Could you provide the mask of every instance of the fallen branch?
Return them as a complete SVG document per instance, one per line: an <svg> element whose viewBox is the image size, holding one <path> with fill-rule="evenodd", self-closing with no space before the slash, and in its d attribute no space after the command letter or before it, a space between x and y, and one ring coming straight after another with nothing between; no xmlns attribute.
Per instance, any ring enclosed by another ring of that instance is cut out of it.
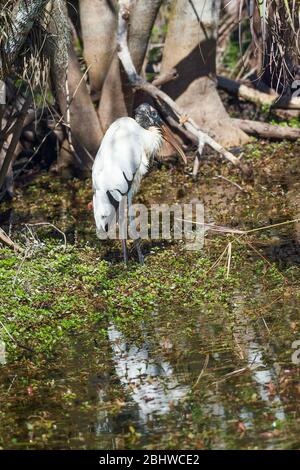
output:
<svg viewBox="0 0 300 470"><path fill-rule="evenodd" d="M276 114L276 116L285 121L293 119L298 119L300 115L300 109L289 109L275 108L271 110Z"/></svg>
<svg viewBox="0 0 300 470"><path fill-rule="evenodd" d="M221 179L225 181L234 186L241 191L247 193L248 191L235 182L230 180L222 175L218 175L212 178L215 179Z"/></svg>
<svg viewBox="0 0 300 470"><path fill-rule="evenodd" d="M256 89L223 76L218 76L217 81L218 87L229 93L237 96L243 99L254 103L261 106L266 105L272 107L288 109L300 109L300 98L295 97L288 101L276 93L271 94L265 93Z"/></svg>
<svg viewBox="0 0 300 470"><path fill-rule="evenodd" d="M24 252L23 248L22 248L17 244L11 240L1 227L0 228L0 242L1 242L5 245L15 250L16 251L21 253Z"/></svg>
<svg viewBox="0 0 300 470"><path fill-rule="evenodd" d="M162 111L168 114L164 109L166 106L172 110L178 121L183 127L197 138L199 155L201 155L205 144L209 145L210 147L236 166L240 167L243 172L249 174L249 168L230 152L208 135L199 129L195 122L181 110L179 106L165 93L152 84L148 82L138 75L131 57L128 46L128 27L130 16L130 9L133 3L132 0L119 0L118 29L117 41L118 47L118 55L121 62L128 77L129 82L133 88L145 91L160 104Z"/></svg>
<svg viewBox="0 0 300 470"><path fill-rule="evenodd" d="M67 245L67 241L66 234L61 230L53 224L48 222L40 222L38 223L29 223L25 224L28 229L28 227L47 226L51 227L55 230L61 235L62 235L64 242L64 251L66 251Z"/></svg>
<svg viewBox="0 0 300 470"><path fill-rule="evenodd" d="M300 129L288 126L284 126L274 125L258 121L245 120L239 119L234 119L240 129L249 134L257 137L261 137L269 139L278 139L280 140L285 139L295 141L300 138Z"/></svg>

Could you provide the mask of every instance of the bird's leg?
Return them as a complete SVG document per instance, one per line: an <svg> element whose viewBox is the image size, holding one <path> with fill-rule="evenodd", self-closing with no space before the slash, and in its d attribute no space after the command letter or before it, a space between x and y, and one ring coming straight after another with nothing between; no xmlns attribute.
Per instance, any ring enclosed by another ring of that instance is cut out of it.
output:
<svg viewBox="0 0 300 470"><path fill-rule="evenodd" d="M134 215L133 215L131 210L132 206L132 194L131 190L130 190L127 195L128 207L128 212L129 224L129 228L134 219Z"/></svg>
<svg viewBox="0 0 300 470"><path fill-rule="evenodd" d="M139 263L142 265L144 264L144 258L141 247L141 238L137 238L139 239L134 240L133 245L133 250L136 249L138 256ZM133 192L129 191L127 196L128 198L128 205L129 223L129 227L134 220L134 215L133 215L131 210L132 204L132 193Z"/></svg>
<svg viewBox="0 0 300 470"><path fill-rule="evenodd" d="M126 239L122 239L123 256L125 265L127 265L128 261L127 248Z"/></svg>

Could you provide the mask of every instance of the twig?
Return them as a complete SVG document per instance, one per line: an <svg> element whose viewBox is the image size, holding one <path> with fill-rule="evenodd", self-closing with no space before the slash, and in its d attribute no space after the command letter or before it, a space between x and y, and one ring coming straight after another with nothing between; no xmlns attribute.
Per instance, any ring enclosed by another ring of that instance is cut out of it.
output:
<svg viewBox="0 0 300 470"><path fill-rule="evenodd" d="M16 273L13 279L12 288L14 289L15 286L18 278L19 273L20 273L26 259L28 255L29 251L28 247L25 251L25 252L20 264L19 265Z"/></svg>
<svg viewBox="0 0 300 470"><path fill-rule="evenodd" d="M7 329L5 325L3 324L1 320L0 321L0 325L1 325L3 329L11 340L19 347L30 352L34 353L35 351L31 348L24 345L15 339Z"/></svg>
<svg viewBox="0 0 300 470"><path fill-rule="evenodd" d="M210 358L209 354L207 354L205 360L203 367L195 383L192 387L192 389L196 388L201 379L205 372L207 368L209 361L209 356Z"/></svg>
<svg viewBox="0 0 300 470"><path fill-rule="evenodd" d="M277 93L271 94L265 93L241 83L223 76L217 76L218 83L218 87L222 89L231 94L236 95L241 98L248 101L253 102L258 105L267 105L271 107L274 107L290 109L300 109L300 98L298 97L293 98L290 100L285 102Z"/></svg>
<svg viewBox="0 0 300 470"><path fill-rule="evenodd" d="M223 180L231 184L240 190L240 191L245 192L247 193L248 191L246 190L238 184L237 183L230 180L222 175L218 175L214 177L213 178L213 179L217 179L218 178Z"/></svg>
<svg viewBox="0 0 300 470"><path fill-rule="evenodd" d="M54 224L47 222L42 222L38 223L27 223L26 225L27 227L42 226L49 226L53 228L59 233L63 236L64 242L64 251L66 250L67 244L67 239L65 233L54 225Z"/></svg>
<svg viewBox="0 0 300 470"><path fill-rule="evenodd" d="M228 279L229 278L231 262L232 254L232 242L229 242L228 246L227 257L227 262L226 279Z"/></svg>
<svg viewBox="0 0 300 470"><path fill-rule="evenodd" d="M205 143L213 149L233 164L240 167L245 173L249 173L249 168L230 152L212 138L207 134L200 130L196 124L169 96L154 85L148 82L138 75L130 54L128 46L128 26L130 18L130 9L132 5L132 0L119 0L118 29L117 39L118 49L118 55L128 77L130 83L133 88L142 90L146 92L160 104L163 112L164 105L170 108L175 115L178 121L183 127L197 138L198 144L198 149L200 156Z"/></svg>
<svg viewBox="0 0 300 470"><path fill-rule="evenodd" d="M250 371L251 372L262 366L260 364L256 364L252 365L251 364L239 369L238 369L226 374L220 379L216 381L212 382L212 385L215 385L219 383L223 382L232 377L240 375L246 372L246 371Z"/></svg>
<svg viewBox="0 0 300 470"><path fill-rule="evenodd" d="M16 378L17 378L17 374L15 374L11 382L7 391L7 393L9 393L14 383Z"/></svg>
<svg viewBox="0 0 300 470"><path fill-rule="evenodd" d="M224 233L235 234L244 235L246 232L242 230L238 229L234 229L229 227L216 225L212 223L203 223L192 221L194 220L185 219L174 217L174 220L179 220L177 221L185 222L202 226L203 227L208 230L214 231L220 233Z"/></svg>
<svg viewBox="0 0 300 470"><path fill-rule="evenodd" d="M300 221L299 217L298 219L295 219L279 223L256 228L245 231L244 230L244 234L248 234L273 228L281 226L290 225L288 224L296 223L300 222Z"/></svg>
<svg viewBox="0 0 300 470"><path fill-rule="evenodd" d="M211 271L217 266L218 266L221 261L223 258L225 254L228 251L229 247L229 243L225 248L224 250L218 258L213 264L204 274L204 276L208 276L206 275Z"/></svg>
<svg viewBox="0 0 300 470"><path fill-rule="evenodd" d="M256 137L260 137L268 139L281 140L285 139L295 141L300 138L300 129L289 126L284 126L276 125L258 121L254 121L245 119L236 119L235 117L234 121L241 130L248 134Z"/></svg>
<svg viewBox="0 0 300 470"><path fill-rule="evenodd" d="M19 245L12 241L10 237L5 233L1 227L0 228L0 241L4 244L8 246L18 252L23 253L24 251L24 249L19 246Z"/></svg>

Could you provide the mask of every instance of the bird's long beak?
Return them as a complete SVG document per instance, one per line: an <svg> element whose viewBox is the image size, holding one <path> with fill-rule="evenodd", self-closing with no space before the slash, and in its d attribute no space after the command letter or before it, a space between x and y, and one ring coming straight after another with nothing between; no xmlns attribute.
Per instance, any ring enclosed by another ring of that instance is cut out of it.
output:
<svg viewBox="0 0 300 470"><path fill-rule="evenodd" d="M160 128L162 135L163 139L171 145L182 158L185 164L187 164L187 159L185 154L180 144L173 133L168 127L168 126L163 123L160 123Z"/></svg>

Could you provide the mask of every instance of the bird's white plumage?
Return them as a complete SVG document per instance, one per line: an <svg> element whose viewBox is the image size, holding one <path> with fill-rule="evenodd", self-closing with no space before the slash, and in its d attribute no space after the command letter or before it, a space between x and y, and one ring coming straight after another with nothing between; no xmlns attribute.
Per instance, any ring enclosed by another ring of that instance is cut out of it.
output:
<svg viewBox="0 0 300 470"><path fill-rule="evenodd" d="M147 171L150 157L158 151L163 139L158 129L153 127L147 130L140 126L134 119L128 117L124 117L117 120L110 126L105 135L95 159L93 167L92 175L94 195L93 200L93 205L97 231L101 231L105 230L106 224L110 222L111 218L114 214L114 207L112 203L112 198L118 203L130 191L132 196L139 187L141 179Z"/></svg>

